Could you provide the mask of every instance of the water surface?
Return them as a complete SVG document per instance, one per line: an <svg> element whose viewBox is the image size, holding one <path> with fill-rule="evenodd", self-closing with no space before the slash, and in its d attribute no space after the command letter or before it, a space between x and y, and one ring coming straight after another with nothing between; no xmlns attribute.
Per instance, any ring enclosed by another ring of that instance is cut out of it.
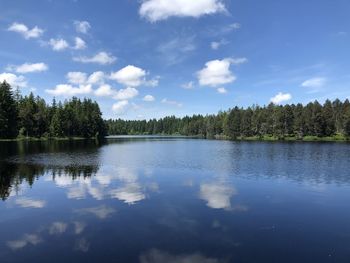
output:
<svg viewBox="0 0 350 263"><path fill-rule="evenodd" d="M93 141L52 142L0 142L0 261L5 262L171 262L205 262L350 262L350 145L339 143L292 143L236 142L179 138L142 137L110 138L104 144Z"/></svg>

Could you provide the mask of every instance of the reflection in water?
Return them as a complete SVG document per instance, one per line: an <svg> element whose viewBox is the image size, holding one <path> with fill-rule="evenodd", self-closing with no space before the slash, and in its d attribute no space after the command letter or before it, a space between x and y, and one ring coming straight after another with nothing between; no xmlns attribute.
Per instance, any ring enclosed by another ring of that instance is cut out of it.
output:
<svg viewBox="0 0 350 263"><path fill-rule="evenodd" d="M76 212L83 214L91 214L95 216L100 219L105 219L115 212L116 212L116 210L110 207L103 205L102 206L87 208L76 210Z"/></svg>
<svg viewBox="0 0 350 263"><path fill-rule="evenodd" d="M88 251L90 247L90 243L84 238L80 238L76 241L75 246L75 250L80 251L85 253L88 252Z"/></svg>
<svg viewBox="0 0 350 263"><path fill-rule="evenodd" d="M207 201L207 206L211 208L218 209L227 209L231 208L231 202L230 200L233 195L237 194L237 192L234 187L227 184L221 183L217 183L213 182L215 183L205 184L201 184L200 187L200 198L206 201Z"/></svg>
<svg viewBox="0 0 350 263"><path fill-rule="evenodd" d="M128 204L133 204L144 199L145 199L145 195L142 192L141 186L137 183L129 183L124 186L120 188L109 191L112 198L116 198Z"/></svg>
<svg viewBox="0 0 350 263"><path fill-rule="evenodd" d="M140 263L215 263L224 262L214 258L210 258L206 257L199 253L190 254L178 255L173 255L169 253L155 249L153 249L148 252L140 256Z"/></svg>
<svg viewBox="0 0 350 263"><path fill-rule="evenodd" d="M15 203L20 206L24 208L42 208L46 205L46 201L42 200L36 200L28 198L19 198L15 200Z"/></svg>
<svg viewBox="0 0 350 263"><path fill-rule="evenodd" d="M68 225L66 223L62 222L53 222L49 228L49 234L52 235L58 235L63 233L66 232Z"/></svg>
<svg viewBox="0 0 350 263"><path fill-rule="evenodd" d="M32 245L34 246L43 241L41 239L38 235L34 234L25 234L23 237L17 240L9 241L7 243L8 247L9 247L14 250L22 249L28 245Z"/></svg>

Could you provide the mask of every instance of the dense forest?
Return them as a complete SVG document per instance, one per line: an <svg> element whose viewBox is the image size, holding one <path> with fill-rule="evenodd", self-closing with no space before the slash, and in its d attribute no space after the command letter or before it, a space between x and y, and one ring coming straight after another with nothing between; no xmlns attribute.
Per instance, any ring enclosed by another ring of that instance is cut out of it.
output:
<svg viewBox="0 0 350 263"><path fill-rule="evenodd" d="M27 96L22 96L17 89L14 93L9 84L5 82L0 83L0 138L7 139L30 137L45 138L56 137L82 137L86 138L106 136L106 127L98 104L89 99L82 100L75 98L68 100L63 103L53 100L52 104L48 105L45 100L39 97L35 97L32 93Z"/></svg>
<svg viewBox="0 0 350 263"><path fill-rule="evenodd" d="M328 100L322 105L316 101L306 105L298 104L284 105L284 106L272 104L262 107L255 105L245 109L237 107L224 112L220 112L215 115L194 115L190 117L177 118L174 116L159 119L131 121L119 119L107 121L108 133L113 135L132 134L176 134L190 136L199 136L209 138L217 138L242 139L246 138L257 139L314 139L328 137L332 137L335 139L344 139L350 136L350 105L349 100L341 101L337 99L332 102Z"/></svg>

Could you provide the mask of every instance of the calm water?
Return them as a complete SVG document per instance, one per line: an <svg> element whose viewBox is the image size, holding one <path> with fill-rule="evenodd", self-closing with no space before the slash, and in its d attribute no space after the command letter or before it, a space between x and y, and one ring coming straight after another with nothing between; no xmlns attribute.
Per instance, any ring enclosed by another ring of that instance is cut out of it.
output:
<svg viewBox="0 0 350 263"><path fill-rule="evenodd" d="M299 262L350 262L350 144L332 143L252 143L155 137L146 139L140 138L110 139L101 145L95 142L62 142L0 143L0 258L1 262L158 262L183 263L248 262Z"/></svg>

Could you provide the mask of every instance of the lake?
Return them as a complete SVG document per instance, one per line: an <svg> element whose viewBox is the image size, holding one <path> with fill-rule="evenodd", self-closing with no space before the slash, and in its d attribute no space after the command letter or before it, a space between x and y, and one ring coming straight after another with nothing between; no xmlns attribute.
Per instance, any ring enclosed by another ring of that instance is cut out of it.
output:
<svg viewBox="0 0 350 263"><path fill-rule="evenodd" d="M21 142L0 142L0 151L0 258L0 262L138 262L143 263L158 262L182 263L249 262L318 262L350 262L350 143L302 143L236 142L167 137L116 137L101 143L89 141Z"/></svg>

